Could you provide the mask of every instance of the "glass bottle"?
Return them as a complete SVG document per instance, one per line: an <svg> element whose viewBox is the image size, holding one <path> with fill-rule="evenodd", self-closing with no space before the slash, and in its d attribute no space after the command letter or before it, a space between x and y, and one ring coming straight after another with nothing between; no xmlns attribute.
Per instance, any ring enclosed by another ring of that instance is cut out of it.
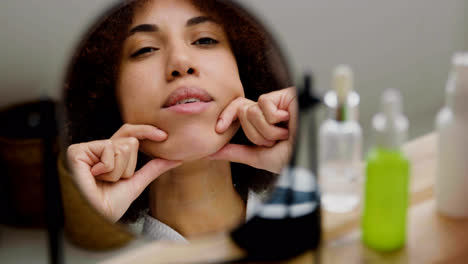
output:
<svg viewBox="0 0 468 264"><path fill-rule="evenodd" d="M321 195L321 201L324 209L333 212L341 213L348 212L354 209L358 206L360 199L360 184L359 180L361 175L362 130L358 122L358 116L359 96L353 89L353 74L350 67L345 65L340 65L335 70L333 76L333 83L334 89L326 93L324 100L325 105L328 107L329 115L327 119L320 125L318 138L319 156L318 166Z"/></svg>
<svg viewBox="0 0 468 264"><path fill-rule="evenodd" d="M366 159L366 171L362 225L362 239L367 246L373 249L381 251L392 251L400 248L405 245L409 186L410 162L400 148L406 139L409 124L408 120L402 113L401 96L397 90L385 90L382 99L382 112L375 115L372 122L375 141Z"/></svg>

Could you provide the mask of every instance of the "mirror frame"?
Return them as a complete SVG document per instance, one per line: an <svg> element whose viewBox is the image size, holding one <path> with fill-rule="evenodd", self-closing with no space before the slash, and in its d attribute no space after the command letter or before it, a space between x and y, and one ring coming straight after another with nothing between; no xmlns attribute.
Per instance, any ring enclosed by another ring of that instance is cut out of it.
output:
<svg viewBox="0 0 468 264"><path fill-rule="evenodd" d="M251 219L244 224L233 230L227 233L215 234L208 236L213 238L223 236L223 239L216 241L221 241L227 239L234 242L234 246L241 250L231 252L243 252L236 255L236 260L241 261L250 261L283 260L291 258L311 249L316 249L319 245L321 234L321 222L319 197L317 189L310 194L316 202L316 207L311 211L298 217L287 214L281 217L273 218L264 217L257 214ZM249 19L254 21L265 33L272 46L273 50L277 51L279 56L278 60L289 70L290 68L277 43L264 23L258 19L258 15L235 1L221 0L216 1L235 7L233 8L238 10ZM290 169L283 171L282 176L288 178L291 184L282 189L288 190L282 193L282 199L286 202L285 207L292 206L293 202L291 201L294 191L292 187L294 186L295 161L296 153L294 153L288 166ZM110 14L114 12L121 7L122 1L116 0L111 8L107 8L101 12L101 16L92 23L92 27L85 23L86 32L92 32L93 27L99 26L105 19ZM118 224L112 229L123 234L123 241L127 242L134 239L141 239L141 236L136 237L125 228ZM261 211L263 207L279 197L270 197L270 198L255 211ZM64 82L68 79L71 69L70 65L66 72ZM298 126L296 139L299 138L300 125L298 117ZM87 40L89 35L79 37L79 40ZM82 43L71 50L75 52L80 48ZM311 172L309 177L315 178ZM288 71L287 75L292 76ZM299 93L299 88L295 90ZM296 152L298 148L293 148ZM274 188L278 188L277 183ZM163 244L158 241L153 242ZM304 84L304 88L308 85Z"/></svg>

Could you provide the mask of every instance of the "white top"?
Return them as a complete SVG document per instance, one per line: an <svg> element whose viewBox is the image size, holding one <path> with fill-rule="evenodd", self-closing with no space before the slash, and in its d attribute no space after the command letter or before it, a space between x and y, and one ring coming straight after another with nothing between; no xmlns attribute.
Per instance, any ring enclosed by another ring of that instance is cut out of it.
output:
<svg viewBox="0 0 468 264"><path fill-rule="evenodd" d="M152 240L156 240L175 241L179 242L188 243L187 239L175 230L169 226L146 213L143 219L143 224L141 232L142 235ZM255 214L257 207L263 202L259 195L253 192L249 192L247 204L246 215L246 221L250 220Z"/></svg>

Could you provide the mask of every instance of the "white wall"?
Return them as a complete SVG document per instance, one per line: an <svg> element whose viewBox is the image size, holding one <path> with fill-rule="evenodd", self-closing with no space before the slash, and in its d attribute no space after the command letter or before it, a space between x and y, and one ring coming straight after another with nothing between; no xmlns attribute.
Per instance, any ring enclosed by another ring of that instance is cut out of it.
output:
<svg viewBox="0 0 468 264"><path fill-rule="evenodd" d="M314 72L316 79L316 87L321 93L330 88L331 74L334 67L341 63L351 64L355 73L355 87L361 96L361 122L365 128L364 132L368 135L372 116L378 109L380 96L383 89L392 87L400 89L404 97L405 111L411 122L410 136L414 137L428 132L433 129L434 116L443 102L443 91L450 65L450 58L455 51L468 49L468 1L464 0L395 0L391 1L361 0L321 0L317 1L305 0L286 1L282 0L238 0L250 6L260 15L272 30L287 54L298 80L301 72L309 68Z"/></svg>
<svg viewBox="0 0 468 264"><path fill-rule="evenodd" d="M110 6L115 0L103 0L97 1L87 0L73 1L51 0L0 0L0 23L2 27L2 32L0 38L0 107L14 103L37 98L42 95L46 94L58 97L60 93L58 88L68 61L69 54L76 44L78 37L105 7Z"/></svg>
<svg viewBox="0 0 468 264"><path fill-rule="evenodd" d="M367 134L369 130L369 120L378 107L380 93L384 88L393 87L401 89L405 99L405 111L409 117L412 125L410 133L412 137L425 133L432 129L433 118L443 101L443 89L449 68L450 56L457 50L468 49L468 0L395 0L391 1L363 0L290 0L237 0L249 7L265 21L285 51L297 79L304 70L311 69L315 74L317 87L321 93L329 88L332 68L339 63L348 63L355 69L356 89L362 96L361 120ZM50 0L2 0L0 6L0 23L5 26L0 39L0 82L1 88L0 107L13 103L37 97L45 93L57 97L61 94L58 88L71 51L81 33L97 14L116 0L94 1L90 0L72 1Z"/></svg>

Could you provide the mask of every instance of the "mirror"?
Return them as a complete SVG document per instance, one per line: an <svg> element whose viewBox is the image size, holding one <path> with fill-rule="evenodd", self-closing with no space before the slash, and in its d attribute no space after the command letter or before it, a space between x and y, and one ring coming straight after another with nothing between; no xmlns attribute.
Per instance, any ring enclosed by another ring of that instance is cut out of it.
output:
<svg viewBox="0 0 468 264"><path fill-rule="evenodd" d="M65 109L63 137L67 163L62 173L69 174L80 193L98 213L110 223L118 223L137 235L153 240L186 241L199 236L220 232L228 232L249 220L255 213L255 208L268 198L283 167L288 164L294 142L298 116L296 94L286 62L273 38L259 21L243 8L231 2L214 0L143 0L121 3L109 11L91 27L73 54L64 86L63 105ZM65 216L75 210L64 200ZM100 236L97 228L92 236Z"/></svg>

